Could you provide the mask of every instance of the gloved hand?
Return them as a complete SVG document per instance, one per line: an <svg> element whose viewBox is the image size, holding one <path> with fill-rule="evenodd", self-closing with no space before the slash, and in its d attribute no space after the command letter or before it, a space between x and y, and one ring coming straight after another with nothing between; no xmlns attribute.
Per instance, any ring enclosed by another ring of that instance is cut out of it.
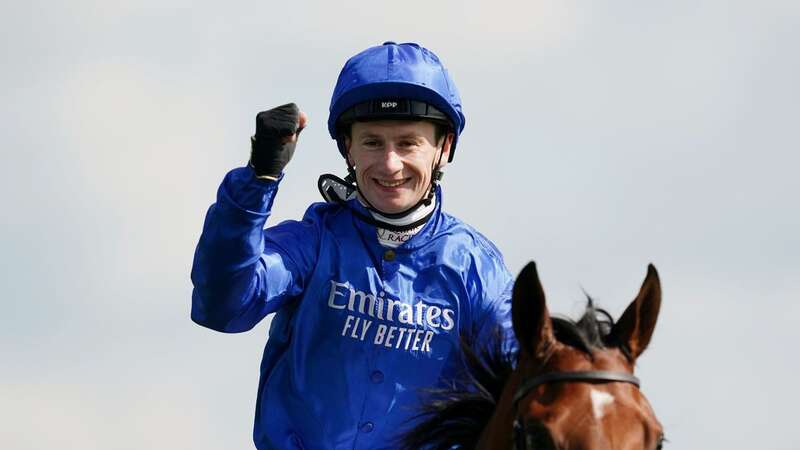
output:
<svg viewBox="0 0 800 450"><path fill-rule="evenodd" d="M251 147L250 166L254 168L256 175L261 177L278 178L292 157L296 146L298 135L305 125L307 118L293 102L257 114L255 135L251 139Z"/></svg>

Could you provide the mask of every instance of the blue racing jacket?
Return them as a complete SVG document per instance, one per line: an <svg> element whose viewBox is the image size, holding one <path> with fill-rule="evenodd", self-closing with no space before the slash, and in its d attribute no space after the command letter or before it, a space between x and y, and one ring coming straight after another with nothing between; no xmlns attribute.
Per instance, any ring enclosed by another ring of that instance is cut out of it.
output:
<svg viewBox="0 0 800 450"><path fill-rule="evenodd" d="M359 220L352 211L369 212L356 200L344 204L312 203L301 221L289 221L264 229L279 183L257 179L249 167L229 171L218 191L217 200L209 209L192 267L193 291L191 317L198 324L219 331L233 333L249 330L268 314L275 312L262 360L253 439L258 449L366 449L397 448L397 436L413 424L425 389L442 385L465 370L459 344L461 335L478 343L489 341L499 324L512 337L510 307L512 280L499 252L486 238L461 221L441 211L441 191L434 214L417 234L394 250L379 245L375 226ZM506 349L511 352L516 343L506 340Z"/></svg>

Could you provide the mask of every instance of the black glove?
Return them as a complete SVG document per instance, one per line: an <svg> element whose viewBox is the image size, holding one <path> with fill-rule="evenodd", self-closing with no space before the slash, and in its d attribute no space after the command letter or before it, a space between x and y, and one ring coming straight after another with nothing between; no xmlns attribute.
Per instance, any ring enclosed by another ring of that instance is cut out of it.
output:
<svg viewBox="0 0 800 450"><path fill-rule="evenodd" d="M257 114L256 121L256 132L251 141L251 149L250 164L254 169L257 176L279 177L281 173L292 157L296 146L296 139L291 142L284 142L293 135L298 134L303 129L299 129L299 109L296 104L290 103Z"/></svg>

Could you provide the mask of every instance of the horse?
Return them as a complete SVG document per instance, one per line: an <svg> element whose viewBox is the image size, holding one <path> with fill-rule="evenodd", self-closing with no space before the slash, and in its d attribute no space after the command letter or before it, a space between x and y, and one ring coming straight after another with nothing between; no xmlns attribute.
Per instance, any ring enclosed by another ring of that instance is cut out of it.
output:
<svg viewBox="0 0 800 450"><path fill-rule="evenodd" d="M608 312L595 306L590 296L583 316L577 321L550 316L535 263L531 262L521 271L514 284L512 298L513 330L519 349L511 354L502 351L504 338L501 334L492 345L478 350L462 339L462 347L467 368L464 380L451 382L448 388L429 391L430 397L423 405L417 423L401 440L401 447L409 449L548 450L661 450L665 440L663 429L649 403L641 391L639 379L633 375L636 360L648 346L656 324L661 302L661 289L658 273L651 263L640 291L616 323Z"/></svg>

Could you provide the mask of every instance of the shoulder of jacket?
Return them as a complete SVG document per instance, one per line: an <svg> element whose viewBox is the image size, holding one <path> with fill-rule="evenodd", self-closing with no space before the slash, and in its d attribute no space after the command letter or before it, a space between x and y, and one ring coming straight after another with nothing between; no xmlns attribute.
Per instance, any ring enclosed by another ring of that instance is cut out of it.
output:
<svg viewBox="0 0 800 450"><path fill-rule="evenodd" d="M321 220L325 217L335 213L340 212L345 209L341 205L325 202L313 202L306 210L304 214L304 220L308 220L317 221Z"/></svg>
<svg viewBox="0 0 800 450"><path fill-rule="evenodd" d="M474 247L478 248L491 259L496 260L503 264L503 255L493 242L482 233L472 226L460 219L448 213L442 211L442 215L445 226L444 229L449 232L458 232L463 233Z"/></svg>

